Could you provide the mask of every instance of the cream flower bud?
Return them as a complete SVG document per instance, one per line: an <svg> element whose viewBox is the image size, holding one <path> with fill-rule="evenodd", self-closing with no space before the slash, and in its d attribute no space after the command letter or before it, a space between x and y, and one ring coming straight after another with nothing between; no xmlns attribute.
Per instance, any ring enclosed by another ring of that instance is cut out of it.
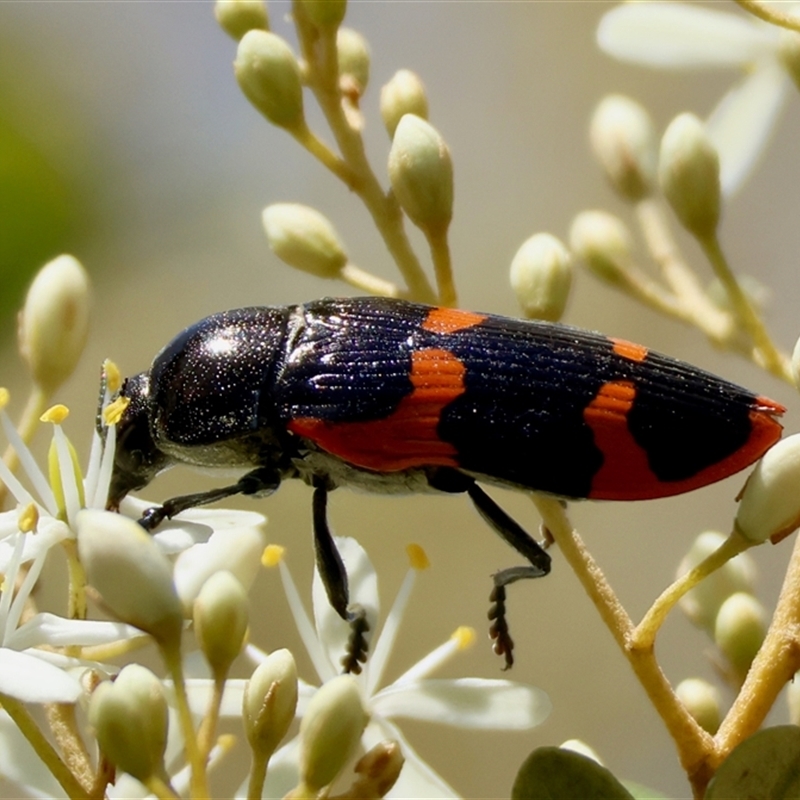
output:
<svg viewBox="0 0 800 800"><path fill-rule="evenodd" d="M193 615L195 633L201 649L215 676L224 677L233 661L241 651L247 631L249 619L249 609L247 595L243 586L230 572L223 570L212 575L204 584L194 604Z"/></svg>
<svg viewBox="0 0 800 800"><path fill-rule="evenodd" d="M337 47L339 76L345 90L350 94L362 95L368 84L370 72L370 53L366 39L358 32L349 28L340 28L337 32Z"/></svg>
<svg viewBox="0 0 800 800"><path fill-rule="evenodd" d="M762 605L752 594L740 592L729 597L721 607L716 620L714 636L715 642L739 677L743 679L747 672L766 635L766 613Z"/></svg>
<svg viewBox="0 0 800 800"><path fill-rule="evenodd" d="M796 388L800 389L800 337L796 343L794 349L791 362L791 369Z"/></svg>
<svg viewBox="0 0 800 800"><path fill-rule="evenodd" d="M782 28L780 35L778 53L781 62L798 88L800 90L800 33Z"/></svg>
<svg viewBox="0 0 800 800"><path fill-rule="evenodd" d="M393 137L397 126L401 118L406 114L413 114L420 118L427 120L429 113L428 101L424 85L419 77L413 72L409 70L400 70L381 88L380 101L380 112L389 136Z"/></svg>
<svg viewBox="0 0 800 800"><path fill-rule="evenodd" d="M301 782L312 792L317 792L333 782L355 750L368 720L368 714L365 708L359 687L354 677L350 675L339 675L322 686L310 700L300 727L301 746L300 763Z"/></svg>
<svg viewBox="0 0 800 800"><path fill-rule="evenodd" d="M119 619L147 632L161 644L175 645L180 639L183 623L182 608L173 584L171 566L152 538L134 521L115 513L89 509L78 512L77 523L78 553L89 582L100 594L105 604Z"/></svg>
<svg viewBox="0 0 800 800"><path fill-rule="evenodd" d="M736 531L750 541L758 544L769 538L774 544L800 527L800 434L795 434L778 442L764 455L749 478L742 493L734 525Z"/></svg>
<svg viewBox="0 0 800 800"><path fill-rule="evenodd" d="M510 283L525 316L529 318L551 321L557 321L562 316L570 290L572 278L572 258L569 252L559 239L547 233L538 233L528 239L517 252L512 261L510 271Z"/></svg>
<svg viewBox="0 0 800 800"><path fill-rule="evenodd" d="M82 353L87 336L89 317L89 278L81 264L73 256L63 255L51 261L39 270L28 291L18 322L18 339L20 352L30 368L34 381L49 394L55 391L72 373Z"/></svg>
<svg viewBox="0 0 800 800"><path fill-rule="evenodd" d="M684 113L676 117L669 125L662 139L659 160L659 178L662 191L683 226L700 240L714 235L719 222L721 201L719 157L705 130L703 123L694 114Z"/></svg>
<svg viewBox="0 0 800 800"><path fill-rule="evenodd" d="M704 680L697 678L690 678L682 681L676 688L677 696L698 724L707 732L714 735L719 727L721 720L721 701L720 694L716 687Z"/></svg>
<svg viewBox="0 0 800 800"><path fill-rule="evenodd" d="M263 0L216 0L214 8L215 17L221 28L233 38L238 41L251 29L269 30L269 20L266 6Z"/></svg>
<svg viewBox="0 0 800 800"><path fill-rule="evenodd" d="M348 259L341 241L335 229L328 219L315 209L300 204L280 203L268 206L263 212L262 219L270 248L282 261L295 268L323 278L333 279L339 276Z"/></svg>
<svg viewBox="0 0 800 800"><path fill-rule="evenodd" d="M252 750L268 759L276 749L286 734L295 714L298 696L298 687L296 667L292 654L287 649L281 649L270 654L256 669L245 687L243 702L243 721L248 741Z"/></svg>
<svg viewBox="0 0 800 800"><path fill-rule="evenodd" d="M611 284L626 283L626 274L632 260L631 250L632 246L630 233L622 221L617 217L604 211L583 211L575 217L570 230L570 247L577 258L581 259L592 272L600 279Z"/></svg>
<svg viewBox="0 0 800 800"><path fill-rule="evenodd" d="M354 768L357 777L351 789L352 797L371 798L384 798L397 780L405 761L399 742L392 740L383 740L373 747L358 761Z"/></svg>
<svg viewBox="0 0 800 800"><path fill-rule="evenodd" d="M595 154L615 190L624 198L632 202L636 202L651 194L655 182L657 157L653 124L646 110L636 102L622 95L609 95L601 101L594 113L590 128L590 139Z"/></svg>
<svg viewBox="0 0 800 800"><path fill-rule="evenodd" d="M679 602L680 607L695 625L713 634L715 622L721 606L730 596L738 592L751 592L754 586L755 576L755 565L750 555L743 553L729 560L721 567L705 578L681 598ZM688 572L708 557L724 543L727 537L717 531L705 531L696 538L687 554L682 560L677 571L678 578Z"/></svg>
<svg viewBox="0 0 800 800"><path fill-rule="evenodd" d="M308 20L316 27L320 29L329 29L338 27L344 18L346 12L347 4L346 0L300 0L300 5Z"/></svg>
<svg viewBox="0 0 800 800"><path fill-rule="evenodd" d="M280 37L270 32L261 30L250 30L244 35L239 43L234 67L237 80L243 92L250 102L274 125L294 131L304 124L302 87L299 66L290 46Z"/></svg>
<svg viewBox="0 0 800 800"><path fill-rule="evenodd" d="M102 682L90 697L88 713L90 724L94 727L100 749L117 768L144 782L153 775L161 776L164 772L163 758L167 740L168 720L168 708L162 685L153 673L138 664L130 664L122 669L114 682Z"/></svg>
<svg viewBox="0 0 800 800"><path fill-rule="evenodd" d="M426 121L412 114L405 114L397 125L389 156L389 176L394 193L402 208L415 225L431 234L443 234L447 229L452 218L453 196L453 169L450 154L446 144L438 131Z"/></svg>

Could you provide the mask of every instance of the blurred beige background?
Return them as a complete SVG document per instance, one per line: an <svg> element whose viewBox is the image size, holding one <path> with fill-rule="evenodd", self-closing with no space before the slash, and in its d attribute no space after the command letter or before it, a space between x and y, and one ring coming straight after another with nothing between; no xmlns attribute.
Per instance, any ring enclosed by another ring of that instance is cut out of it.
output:
<svg viewBox="0 0 800 800"><path fill-rule="evenodd" d="M395 275L365 212L336 181L247 105L232 76L235 43L217 28L210 3L23 3L0 5L0 68L10 111L90 199L92 223L77 236L75 252L95 278L93 331L82 366L58 398L73 409L67 431L85 453L93 418L99 363L110 355L126 374L146 368L154 353L184 326L213 311L241 305L299 302L344 290L283 267L269 252L259 221L264 204L295 200L315 206L335 222L356 263L391 278ZM506 278L509 261L524 238L543 229L565 239L572 216L584 208L605 207L624 214L589 155L586 129L593 107L606 92L626 92L650 108L660 129L680 110L706 115L736 76L730 73L659 73L615 63L596 50L593 30L609 4L599 2L354 2L346 22L367 36L373 52L371 85L363 102L370 155L381 175L389 145L377 113L379 88L398 68L413 68L428 85L432 121L450 144L455 163L456 209L451 235L462 306L513 315L517 308ZM674 797L690 796L671 743L579 585L556 551L552 577L511 589L509 614L518 655L512 675L503 675L486 639L489 572L515 563L517 557L486 528L464 498L378 498L341 491L331 498L331 519L337 531L358 536L378 568L386 606L401 580L405 543L417 540L429 553L433 568L421 577L390 668L390 679L464 623L478 629L478 644L450 667L449 674L509 677L545 688L555 704L550 720L529 734L468 733L417 725L403 726L419 753L468 798L507 796L515 770L532 748L577 737L593 745L616 775L650 785ZM632 505L574 504L571 516L632 614L638 618L669 579L692 538L704 528L728 529L741 479L736 478L685 497ZM725 211L722 239L736 269L751 273L775 290L769 319L779 343L789 349L798 335L799 170L800 106L794 93L759 170ZM565 321L634 340L701 365L789 404L787 429L795 429L798 404L790 390L729 355L715 353L697 333L644 311L580 272ZM287 546L296 578L311 584L310 490L290 484L258 508L270 517L270 539ZM674 683L693 674L713 679L704 637L675 613L656 643L665 671ZM253 640L270 649L286 645L301 653L275 574L262 574L255 586ZM761 600L770 605L776 596L792 541L758 551ZM20 405L26 389L13 346L7 341L0 356L0 384L8 385ZM202 478L175 472L155 483L147 495L157 499L206 484ZM533 532L539 521L525 497L496 493L506 509ZM289 37L288 3L270 3L273 28ZM303 676L313 678L309 662L300 657ZM687 253L700 264L697 249L688 242Z"/></svg>

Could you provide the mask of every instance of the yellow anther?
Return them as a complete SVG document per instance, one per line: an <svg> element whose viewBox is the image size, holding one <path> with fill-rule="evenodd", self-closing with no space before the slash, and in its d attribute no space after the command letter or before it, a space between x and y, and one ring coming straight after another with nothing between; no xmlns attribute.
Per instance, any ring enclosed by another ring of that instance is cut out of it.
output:
<svg viewBox="0 0 800 800"><path fill-rule="evenodd" d="M420 545L413 543L406 546L406 551L411 568L418 571L422 571L430 567L430 562L424 549Z"/></svg>
<svg viewBox="0 0 800 800"><path fill-rule="evenodd" d="M130 403L130 399L126 397L119 397L104 408L103 413L103 418L107 426L118 424L122 416Z"/></svg>
<svg viewBox="0 0 800 800"><path fill-rule="evenodd" d="M10 400L10 394L7 388L4 387L0 387L0 410L6 407Z"/></svg>
<svg viewBox="0 0 800 800"><path fill-rule="evenodd" d="M122 380L120 371L116 364L111 359L106 359L103 364L103 373L105 377L107 390L112 394L116 393L120 388Z"/></svg>
<svg viewBox="0 0 800 800"><path fill-rule="evenodd" d="M285 549L283 546L271 544L264 549L261 559L262 566L269 568L277 566L282 560L285 553Z"/></svg>
<svg viewBox="0 0 800 800"><path fill-rule="evenodd" d="M45 423L49 422L58 425L62 423L69 416L69 410L64 404L56 404L45 411L40 418L40 421Z"/></svg>
<svg viewBox="0 0 800 800"><path fill-rule="evenodd" d="M475 631L473 628L466 626L459 626L450 637L457 641L458 649L460 650L464 650L471 646L474 642L476 637Z"/></svg>
<svg viewBox="0 0 800 800"><path fill-rule="evenodd" d="M28 533L35 530L37 526L39 518L38 509L34 503L30 503L20 510L18 517L18 526L20 531L24 533Z"/></svg>

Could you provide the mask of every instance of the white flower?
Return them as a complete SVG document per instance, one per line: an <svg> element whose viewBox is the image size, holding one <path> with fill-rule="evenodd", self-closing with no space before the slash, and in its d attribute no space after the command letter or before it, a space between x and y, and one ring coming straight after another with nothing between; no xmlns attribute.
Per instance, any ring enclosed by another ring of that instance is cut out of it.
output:
<svg viewBox="0 0 800 800"><path fill-rule="evenodd" d="M706 120L707 131L720 156L722 192L726 197L735 192L748 176L765 147L788 92L790 78L780 59L781 30L753 18L679 2L639 2L619 5L604 15L597 30L597 41L602 50L618 59L663 69L736 67L744 73L742 78L722 99Z"/></svg>
<svg viewBox="0 0 800 800"><path fill-rule="evenodd" d="M411 568L405 579L359 678L371 718L361 740L366 751L385 739L393 739L400 743L405 762L399 778L387 797L456 797L457 793L417 754L394 721L398 716L471 729L527 730L543 722L551 708L549 698L542 690L506 680L467 678L449 680L428 678L431 673L474 640L474 632L463 628L389 685L379 688L416 576L416 570ZM301 635L322 683L336 676L350 628L331 608L318 574L315 569L313 600L316 632L304 609L288 569L282 559L279 564L286 594ZM379 607L376 574L365 552L354 539L337 537L336 542L348 572L351 602L366 608L371 630L375 630ZM270 761L264 797L281 797L297 784L298 740L294 739L278 751ZM302 716L317 687L300 681L298 715ZM247 652L257 660L264 656L251 645Z"/></svg>

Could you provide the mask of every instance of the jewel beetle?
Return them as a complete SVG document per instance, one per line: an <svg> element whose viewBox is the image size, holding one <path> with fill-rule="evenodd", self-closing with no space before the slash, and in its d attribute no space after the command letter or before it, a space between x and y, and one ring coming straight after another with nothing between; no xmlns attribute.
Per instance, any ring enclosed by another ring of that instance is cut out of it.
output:
<svg viewBox="0 0 800 800"><path fill-rule="evenodd" d="M149 530L183 510L236 494L263 496L275 491L284 479L299 478L313 488L312 512L317 561L332 606L353 625L354 635L343 665L354 672L366 657L364 613L349 605L347 576L327 523L327 493L341 485L382 493L442 492L467 494L485 521L530 563L494 575L492 634L495 650L513 664L512 644L505 618L505 585L521 578L544 576L550 569L550 555L493 501L479 484L542 492L565 498L638 500L684 493L722 479L750 465L780 438L783 406L683 362L653 353L643 346L570 327L379 298L321 299L304 305L245 308L211 315L182 332L156 356L149 370L126 379L119 393L130 401L118 425L109 507L116 508L128 492L143 488L160 472L178 463L200 468L242 469L242 477L229 486L171 499L147 511L140 522Z"/></svg>

